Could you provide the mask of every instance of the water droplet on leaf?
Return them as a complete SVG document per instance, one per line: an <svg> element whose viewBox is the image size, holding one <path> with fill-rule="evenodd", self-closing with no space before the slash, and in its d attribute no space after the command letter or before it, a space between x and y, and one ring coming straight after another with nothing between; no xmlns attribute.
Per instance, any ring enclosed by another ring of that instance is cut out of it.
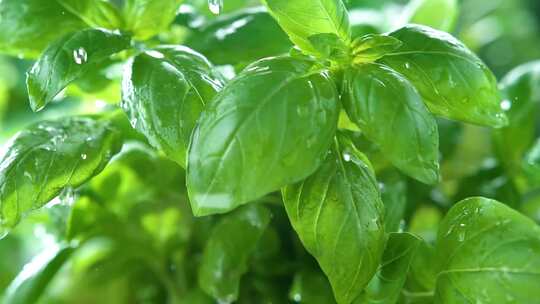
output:
<svg viewBox="0 0 540 304"><path fill-rule="evenodd" d="M208 3L209 9L214 15L218 15L222 12L223 8L223 0L208 0Z"/></svg>
<svg viewBox="0 0 540 304"><path fill-rule="evenodd" d="M80 65L86 63L88 58L88 55L86 51L83 47L81 47L73 51L73 55L75 63Z"/></svg>

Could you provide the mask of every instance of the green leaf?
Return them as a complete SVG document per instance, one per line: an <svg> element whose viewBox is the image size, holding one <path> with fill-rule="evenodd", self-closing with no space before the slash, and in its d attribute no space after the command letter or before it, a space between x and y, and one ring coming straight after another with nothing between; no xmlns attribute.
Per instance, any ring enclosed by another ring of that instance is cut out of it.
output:
<svg viewBox="0 0 540 304"><path fill-rule="evenodd" d="M244 63L250 63L261 58L285 54L288 52L292 45L287 36L272 17L261 7L247 9L228 15L223 15L202 26L191 34L188 38L185 44L202 53L212 62L219 65L229 64L234 65Z"/></svg>
<svg viewBox="0 0 540 304"><path fill-rule="evenodd" d="M58 94L68 85L82 76L88 71L106 60L112 55L130 47L130 42L129 38L115 33L102 30L90 29L67 35L50 45L44 52L39 59L32 67L27 76L27 84L31 107L34 111L38 111L44 108Z"/></svg>
<svg viewBox="0 0 540 304"><path fill-rule="evenodd" d="M525 175L528 179L531 184L535 186L540 184L540 139L535 142L533 146L526 154L522 162L522 167Z"/></svg>
<svg viewBox="0 0 540 304"><path fill-rule="evenodd" d="M441 31L451 32L454 28L459 16L459 5L458 0L412 0L406 8L406 14L408 14L408 23L412 23L425 25Z"/></svg>
<svg viewBox="0 0 540 304"><path fill-rule="evenodd" d="M318 52L322 58L330 60L339 63L344 64L348 64L350 60L349 49L348 45L341 40L336 34L330 33L323 33L309 36L308 39L312 45Z"/></svg>
<svg viewBox="0 0 540 304"><path fill-rule="evenodd" d="M59 4L56 0L4 0L0 2L0 29L0 51L14 55L35 57L53 41L68 33L85 28L86 24L76 16L70 12L66 12L63 6Z"/></svg>
<svg viewBox="0 0 540 304"><path fill-rule="evenodd" d="M173 21L181 1L179 0L125 0L124 8L123 11L126 22L126 29L133 32L135 38L145 40L165 30Z"/></svg>
<svg viewBox="0 0 540 304"><path fill-rule="evenodd" d="M402 45L402 42L395 38L391 36L383 35L370 34L361 37L353 41L353 63L358 64L369 62L373 62L385 56L386 54L396 50Z"/></svg>
<svg viewBox="0 0 540 304"><path fill-rule="evenodd" d="M293 283L289 295L289 299L297 303L316 304L331 304L335 302L331 287L326 277L322 272L312 269L307 268L300 271L294 275Z"/></svg>
<svg viewBox="0 0 540 304"><path fill-rule="evenodd" d="M478 197L464 200L453 207L446 216L439 229L437 248L437 253L440 264L440 271L438 275L435 297L435 303L535 303L540 297L540 228L531 220L501 203L487 199Z"/></svg>
<svg viewBox="0 0 540 304"><path fill-rule="evenodd" d="M15 278L7 289L3 303L8 304L24 304L37 303L39 299L55 276L75 251L75 247L63 247L59 248L50 248L36 256L27 264L24 267L17 277Z"/></svg>
<svg viewBox="0 0 540 304"><path fill-rule="evenodd" d="M512 176L520 172L522 159L526 152L533 144L536 137L536 123L540 113L538 107L540 104L540 61L528 63L520 66L508 73L501 81L500 87L504 94L505 99L501 103L501 107L505 110L509 120L509 126L494 131L494 139L495 149L501 161Z"/></svg>
<svg viewBox="0 0 540 304"><path fill-rule="evenodd" d="M378 179L381 184L381 195L385 208L385 217L384 219L386 232L398 232L404 218L407 205L407 184L403 178L398 174L394 172L389 173L378 176Z"/></svg>
<svg viewBox="0 0 540 304"><path fill-rule="evenodd" d="M325 71L315 69L312 62L285 57L279 57L259 61L248 67L227 85L205 109L192 136L188 157L187 182L192 208L195 215L205 215L226 212L240 205L259 198L288 184L300 181L315 171L321 162L332 140L336 127L339 113L338 94L334 84Z"/></svg>
<svg viewBox="0 0 540 304"><path fill-rule="evenodd" d="M97 28L99 27L113 30L116 29L120 29L123 25L122 17L117 7L105 0L55 0L61 4L64 9L78 17L91 27Z"/></svg>
<svg viewBox="0 0 540 304"><path fill-rule="evenodd" d="M356 149L349 139L340 134L322 166L311 176L302 182L284 188L283 197L287 213L294 229L298 234L305 248L316 258L331 284L338 303L351 303L359 296L377 270L384 249L385 239L383 216L384 207L371 166L365 156Z"/></svg>
<svg viewBox="0 0 540 304"><path fill-rule="evenodd" d="M188 48L180 46L165 46L140 54L131 61L125 71L122 88L122 106L128 115L134 128L144 134L151 144L158 149L163 150L167 156L184 166L186 161L186 152L192 131L204 107L223 86L224 79L214 72L212 66L203 56Z"/></svg>
<svg viewBox="0 0 540 304"><path fill-rule="evenodd" d="M341 0L263 0L272 15L289 36L293 43L307 53L318 56L322 55L312 43L309 39L310 36L318 34L334 34L341 39L343 43L349 44L351 40L351 34L347 10Z"/></svg>
<svg viewBox="0 0 540 304"><path fill-rule="evenodd" d="M344 107L352 121L356 123L369 139L377 144L385 156L398 168L408 175L425 183L430 184L437 183L439 178L438 149L438 131L435 119L429 112L423 103L419 94L408 80L398 73L387 67L376 64L364 64L346 71L344 79L344 96L343 101Z"/></svg>
<svg viewBox="0 0 540 304"><path fill-rule="evenodd" d="M391 233L388 240L379 269L376 275L370 282L361 298L359 303L383 303L392 304L397 303L408 273L412 260L416 253L416 251L421 240L412 234L406 233Z"/></svg>
<svg viewBox="0 0 540 304"><path fill-rule="evenodd" d="M56 121L45 121L38 123L19 133L5 146L0 168L0 236L4 235L31 211L41 207L60 194L63 189L77 187L99 173L113 156L119 151L122 143L122 136L113 125L104 117L100 119L95 117L71 117Z"/></svg>
<svg viewBox="0 0 540 304"><path fill-rule="evenodd" d="M500 106L501 98L495 77L485 64L462 43L450 35L421 25L409 25L389 34L403 42L402 46L397 50L386 55L381 61L409 79L420 93L431 112L444 117L471 123L495 127L504 127L507 123L507 119Z"/></svg>
<svg viewBox="0 0 540 304"><path fill-rule="evenodd" d="M256 247L257 243L263 234L270 221L271 214L267 209L259 205L250 205L241 208L230 214L224 216L216 225L213 230L209 240L205 247L199 271L199 285L205 292L213 297L217 300L224 303L230 303L234 301L238 298L240 279L248 270L247 263L250 256Z"/></svg>

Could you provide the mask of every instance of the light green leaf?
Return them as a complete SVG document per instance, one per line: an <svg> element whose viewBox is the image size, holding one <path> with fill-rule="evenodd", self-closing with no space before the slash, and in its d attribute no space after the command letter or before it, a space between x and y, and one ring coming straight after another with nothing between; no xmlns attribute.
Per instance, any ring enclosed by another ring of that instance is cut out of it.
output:
<svg viewBox="0 0 540 304"><path fill-rule="evenodd" d="M247 271L247 263L250 256L256 247L257 243L263 234L270 221L271 214L267 209L259 205L254 204L240 208L233 213L223 216L213 229L212 233L205 247L199 271L199 285L205 292L213 297L217 300L224 303L231 303L237 299L240 285L240 280Z"/></svg>
<svg viewBox="0 0 540 304"><path fill-rule="evenodd" d="M123 12L126 23L126 29L133 32L135 38L144 40L150 38L155 35L166 29L173 21L181 1L179 0L125 0Z"/></svg>
<svg viewBox="0 0 540 304"><path fill-rule="evenodd" d="M223 213L275 191L288 184L300 181L315 171L321 162L332 140L336 127L339 113L338 94L334 84L326 72L314 68L312 62L285 57L279 57L259 61L248 67L227 85L205 109L192 136L188 157L187 182L193 212L197 215L206 215L214 213Z"/></svg>
<svg viewBox="0 0 540 304"><path fill-rule="evenodd" d="M319 52L309 39L310 36L318 34L334 34L341 39L344 44L349 44L351 40L351 34L347 10L341 0L263 0L268 8L270 13L285 31L293 42L304 51L310 54L318 56L324 55Z"/></svg>
<svg viewBox="0 0 540 304"><path fill-rule="evenodd" d="M389 66L409 79L420 93L431 112L444 117L471 123L495 127L504 127L508 121L500 106L502 98L497 88L497 82L494 76L484 63L463 44L449 34L419 25L409 25L389 34L402 41L403 45L397 50L386 55L380 62Z"/></svg>
<svg viewBox="0 0 540 304"><path fill-rule="evenodd" d="M100 27L113 30L122 28L123 24L122 16L117 7L105 0L54 0L61 4L64 9L78 17L85 22L88 26L96 28Z"/></svg>
<svg viewBox="0 0 540 304"><path fill-rule="evenodd" d="M33 260L26 264L22 270L7 289L3 303L8 304L24 304L37 303L39 299L58 272L75 251L75 247L66 247L56 248L50 248L33 258Z"/></svg>
<svg viewBox="0 0 540 304"><path fill-rule="evenodd" d="M56 121L46 121L38 123L19 133L6 144L0 164L0 236L4 235L31 211L40 208L58 195L66 188L76 188L101 171L115 153L119 152L122 142L121 134L106 117L72 117Z"/></svg>
<svg viewBox="0 0 540 304"><path fill-rule="evenodd" d="M368 161L343 134L339 134L323 165L312 175L302 182L284 188L283 195L286 210L293 227L298 234L305 248L316 258L331 284L338 303L350 304L360 295L375 273L383 253L386 238L383 219L384 207L373 172Z"/></svg>
<svg viewBox="0 0 540 304"><path fill-rule="evenodd" d="M441 31L451 32L454 28L459 15L459 5L458 0L412 0L406 8L405 10L408 18L407 23L413 23L425 25Z"/></svg>
<svg viewBox="0 0 540 304"><path fill-rule="evenodd" d="M379 269L375 277L371 280L364 293L357 303L376 303L395 304L398 300L406 279L412 260L421 241L418 237L408 233L391 233L389 237Z"/></svg>
<svg viewBox="0 0 540 304"><path fill-rule="evenodd" d="M505 97L500 106L505 110L509 120L509 126L494 131L494 139L495 149L502 163L508 171L510 175L514 176L520 171L522 160L526 152L533 144L536 137L536 125L540 112L538 108L540 105L540 61L535 61L519 66L507 74L501 81L500 87Z"/></svg>
<svg viewBox="0 0 540 304"><path fill-rule="evenodd" d="M188 48L180 46L165 46L140 54L131 61L125 72L122 88L122 106L128 115L134 127L147 137L150 143L156 148L164 151L166 155L177 162L182 166L185 166L186 152L193 129L204 107L223 86L224 80L213 69L212 65L200 54Z"/></svg>
<svg viewBox="0 0 540 304"><path fill-rule="evenodd" d="M39 55L41 51L47 47L50 42L55 40L70 32L85 28L87 25L75 15L70 12L65 10L64 7L55 0L4 0L0 2L0 29L0 51L15 55L34 57Z"/></svg>
<svg viewBox="0 0 540 304"><path fill-rule="evenodd" d="M540 228L533 221L503 204L489 199L476 197L464 200L456 205L449 211L441 225L438 233L437 254L440 264L435 296L435 303L451 304L456 303L537 303L540 298L540 234Z"/></svg>
<svg viewBox="0 0 540 304"><path fill-rule="evenodd" d="M385 230L388 232L398 232L400 229L404 218L407 205L407 184L404 178L403 178L396 172L391 171L391 172L377 176L381 186L381 195L385 208Z"/></svg>
<svg viewBox="0 0 540 304"><path fill-rule="evenodd" d="M356 123L369 139L378 145L385 156L398 168L408 175L425 183L432 184L438 182L439 177L438 150L439 142L437 126L435 119L429 112L423 103L419 94L408 80L398 73L387 67L377 64L364 64L346 71L344 79L344 107L352 121Z"/></svg>
<svg viewBox="0 0 540 304"><path fill-rule="evenodd" d="M399 48L402 44L402 42L392 36L382 35L369 34L361 37L353 41L353 63L358 64L369 62L373 62L383 57L388 53L392 52Z"/></svg>
<svg viewBox="0 0 540 304"><path fill-rule="evenodd" d="M34 111L38 111L44 108L58 94L69 84L84 75L86 71L105 61L112 55L130 47L130 42L129 38L115 33L102 30L91 29L82 31L67 35L50 45L44 52L38 61L32 67L27 76L27 84L31 107Z"/></svg>
<svg viewBox="0 0 540 304"><path fill-rule="evenodd" d="M234 65L244 63L250 63L261 58L279 55L286 54L292 46L290 41L287 36L272 17L266 11L263 7L248 8L232 14L223 15L199 28L192 33L185 44L202 53L212 62L219 65L230 64Z"/></svg>

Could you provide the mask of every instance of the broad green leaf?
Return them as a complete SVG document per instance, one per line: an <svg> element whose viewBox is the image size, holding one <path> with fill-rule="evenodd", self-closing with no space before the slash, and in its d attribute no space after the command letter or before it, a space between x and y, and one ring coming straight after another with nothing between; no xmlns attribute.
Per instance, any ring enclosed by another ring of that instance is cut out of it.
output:
<svg viewBox="0 0 540 304"><path fill-rule="evenodd" d="M72 255L76 251L74 247L67 246L59 248L50 248L33 258L22 270L7 289L3 303L8 304L24 304L37 303L39 299L55 276L66 262Z"/></svg>
<svg viewBox="0 0 540 304"><path fill-rule="evenodd" d="M351 40L351 36L347 10L341 0L263 0L272 15L289 36L293 43L307 53L318 56L322 55L316 48L309 39L310 36L318 34L334 34L341 39L343 43L349 44Z"/></svg>
<svg viewBox="0 0 540 304"><path fill-rule="evenodd" d="M129 38L115 33L103 30L91 29L67 35L48 46L44 52L28 73L27 78L27 84L31 107L34 111L38 111L44 108L58 94L68 85L82 76L88 70L105 61L112 55L130 47L130 42Z"/></svg>
<svg viewBox="0 0 540 304"><path fill-rule="evenodd" d="M358 303L379 303L392 304L397 303L408 273L412 260L416 253L419 244L421 240L412 234L406 233L391 233L388 240L379 269L376 275L370 282L361 298L359 299Z"/></svg>
<svg viewBox="0 0 540 304"><path fill-rule="evenodd" d="M398 232L400 229L404 218L407 205L407 182L398 174L391 171L391 172L377 176L381 186L381 195L385 208L385 217L384 219L386 232Z"/></svg>
<svg viewBox="0 0 540 304"><path fill-rule="evenodd" d="M204 107L223 86L223 79L213 71L213 67L203 56L188 48L180 46L167 46L148 51L139 55L132 60L125 72L122 88L122 106L128 115L133 126L145 136L153 146L165 152L167 156L179 163L181 166L185 166L186 152L192 131Z"/></svg>
<svg viewBox="0 0 540 304"><path fill-rule="evenodd" d="M0 34L0 51L14 55L35 57L53 41L70 32L76 31L85 28L86 24L76 16L70 12L65 10L64 7L55 0L4 0L0 2Z"/></svg>
<svg viewBox="0 0 540 304"><path fill-rule="evenodd" d="M56 121L44 121L36 124L20 132L6 144L0 164L0 236L5 234L19 222L21 218L33 210L38 209L60 194L63 189L78 187L92 177L98 174L108 162L120 149L122 142L121 134L106 117L71 117Z"/></svg>
<svg viewBox="0 0 540 304"><path fill-rule="evenodd" d="M294 275L292 286L289 292L289 299L296 303L315 304L331 304L335 302L331 287L326 277L322 272L312 269L307 268L300 271Z"/></svg>
<svg viewBox="0 0 540 304"><path fill-rule="evenodd" d="M327 72L319 70L312 62L285 57L279 57L259 61L248 67L227 85L205 109L192 136L188 157L187 182L192 208L195 215L205 215L226 212L238 206L259 198L288 184L300 181L315 171L322 161L335 133L339 112L338 93Z"/></svg>
<svg viewBox="0 0 540 304"><path fill-rule="evenodd" d="M427 300L427 303L433 303L433 292L435 288L437 275L436 262L436 255L434 246L422 240L419 244L411 263L407 277L406 283L403 291L403 295L406 299L410 299L411 301L405 303L418 303L411 300L415 299L417 300L422 299Z"/></svg>
<svg viewBox="0 0 540 304"><path fill-rule="evenodd" d="M279 55L287 53L292 45L287 36L272 17L262 7L257 7L243 10L229 15L223 15L199 28L192 33L185 44L202 53L212 62L219 65L230 64L234 65L244 63L250 63L261 58Z"/></svg>
<svg viewBox="0 0 540 304"><path fill-rule="evenodd" d="M123 24L122 16L117 7L105 0L54 0L61 4L64 9L78 17L91 27L96 28L100 27L113 30L122 28Z"/></svg>
<svg viewBox="0 0 540 304"><path fill-rule="evenodd" d="M485 64L462 43L449 34L419 25L409 25L389 34L403 42L402 46L397 50L386 55L381 61L409 79L420 93L431 112L447 118L482 125L494 127L504 127L507 123L507 119L500 106L501 98L495 77Z"/></svg>
<svg viewBox="0 0 540 304"><path fill-rule="evenodd" d="M437 254L440 264L440 271L438 275L435 296L435 303L537 303L540 295L540 227L527 217L496 201L477 197L464 200L453 207L446 216L439 229L437 248Z"/></svg>
<svg viewBox="0 0 540 304"><path fill-rule="evenodd" d="M458 0L412 0L406 8L406 14L408 14L407 23L412 23L425 25L441 31L451 32L454 28L459 15L459 5Z"/></svg>
<svg viewBox="0 0 540 304"><path fill-rule="evenodd" d="M315 173L302 182L285 187L283 191L283 198L288 215L293 227L299 236L305 248L316 258L331 283L337 303L352 303L361 293L377 270L385 245L385 238L383 217L384 206L379 193L378 186L369 162L346 137L340 134L335 141L331 151L322 165Z"/></svg>
<svg viewBox="0 0 540 304"><path fill-rule="evenodd" d="M135 38L140 39L148 39L166 29L174 19L181 1L179 0L125 0L124 8L123 11L126 24L126 29L133 32Z"/></svg>
<svg viewBox="0 0 540 304"><path fill-rule="evenodd" d="M216 225L213 229L212 233L205 247L199 271L199 285L205 292L213 297L217 300L224 303L230 303L234 301L238 298L240 279L247 271L247 263L249 258L270 221L271 214L267 209L259 205L250 205L241 208L232 213L225 215Z"/></svg>
<svg viewBox="0 0 540 304"><path fill-rule="evenodd" d="M522 160L525 153L533 144L536 137L536 123L540 112L538 108L540 105L540 61L525 64L516 68L507 74L501 81L500 87L503 93L505 98L501 103L501 107L505 110L509 120L509 126L494 131L494 138L495 148L498 154L500 161L504 164L510 175L514 176L519 172Z"/></svg>
<svg viewBox="0 0 540 304"><path fill-rule="evenodd" d="M331 33L322 33L309 36L308 39L314 48L315 48L322 58L341 64L348 64L350 61L349 46L343 41L335 34Z"/></svg>
<svg viewBox="0 0 540 304"><path fill-rule="evenodd" d="M423 103L421 97L409 81L398 73L387 67L377 64L364 64L346 71L343 83L344 89L344 107L352 121L356 123L369 139L378 145L384 155L398 168L408 175L425 183L430 184L437 183L439 178L438 149L439 140L436 120Z"/></svg>
<svg viewBox="0 0 540 304"><path fill-rule="evenodd" d="M353 42L352 49L353 63L358 64L369 62L373 62L383 57L388 53L392 52L399 48L403 44L399 40L391 36L381 35L369 34L356 39Z"/></svg>

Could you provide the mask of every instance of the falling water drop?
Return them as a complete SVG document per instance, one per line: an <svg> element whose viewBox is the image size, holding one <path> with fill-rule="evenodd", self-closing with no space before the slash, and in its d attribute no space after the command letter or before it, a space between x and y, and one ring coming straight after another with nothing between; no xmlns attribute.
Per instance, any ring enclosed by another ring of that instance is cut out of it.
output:
<svg viewBox="0 0 540 304"><path fill-rule="evenodd" d="M219 15L222 12L223 8L223 0L208 0L208 3L210 11L215 15Z"/></svg>
<svg viewBox="0 0 540 304"><path fill-rule="evenodd" d="M88 55L86 51L83 47L81 47L73 51L73 55L75 63L80 65L86 63L87 59L88 59Z"/></svg>
<svg viewBox="0 0 540 304"><path fill-rule="evenodd" d="M58 197L62 205L69 206L73 205L73 204L75 200L76 196L75 192L73 188L68 186L62 191Z"/></svg>

